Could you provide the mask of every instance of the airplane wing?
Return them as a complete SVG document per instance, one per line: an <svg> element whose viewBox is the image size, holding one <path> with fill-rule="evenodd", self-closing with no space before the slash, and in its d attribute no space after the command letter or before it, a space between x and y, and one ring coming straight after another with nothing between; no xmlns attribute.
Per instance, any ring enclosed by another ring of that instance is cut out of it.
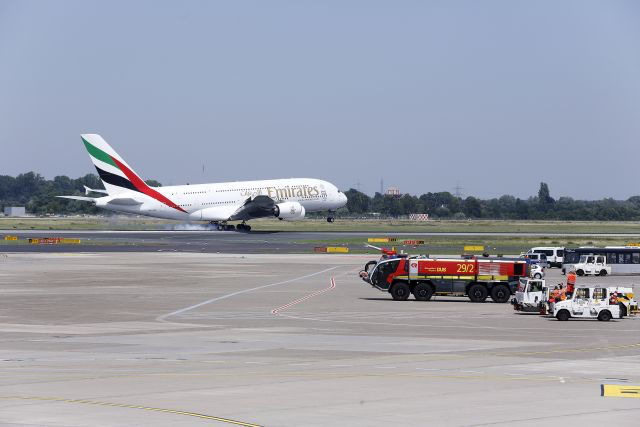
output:
<svg viewBox="0 0 640 427"><path fill-rule="evenodd" d="M253 198L249 198L230 216L229 220L242 220L242 221L256 218L267 217L272 217L274 213L275 202L270 197L263 195L259 195Z"/></svg>

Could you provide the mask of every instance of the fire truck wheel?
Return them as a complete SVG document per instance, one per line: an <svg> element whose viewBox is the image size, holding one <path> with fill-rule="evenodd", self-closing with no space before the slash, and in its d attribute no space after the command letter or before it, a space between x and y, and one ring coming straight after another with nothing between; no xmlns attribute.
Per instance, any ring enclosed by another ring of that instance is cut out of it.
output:
<svg viewBox="0 0 640 427"><path fill-rule="evenodd" d="M568 311L566 310L560 310L556 315L557 320L562 321L566 321L569 319L570 315Z"/></svg>
<svg viewBox="0 0 640 427"><path fill-rule="evenodd" d="M627 307L623 304L625 303L620 302L618 303L620 310L620 318L626 317L627 315Z"/></svg>
<svg viewBox="0 0 640 427"><path fill-rule="evenodd" d="M487 299L488 293L487 288L483 285L479 284L473 284L469 289L468 293L469 299L473 302L483 302Z"/></svg>
<svg viewBox="0 0 640 427"><path fill-rule="evenodd" d="M424 283L420 283L414 287L413 293L416 300L421 301L426 301L430 300L433 294L433 290L430 285Z"/></svg>
<svg viewBox="0 0 640 427"><path fill-rule="evenodd" d="M609 321L612 317L612 316L609 310L604 310L599 313L598 318L599 321Z"/></svg>
<svg viewBox="0 0 640 427"><path fill-rule="evenodd" d="M580 276L584 276L584 271L582 269L578 269L576 272L577 275Z"/></svg>
<svg viewBox="0 0 640 427"><path fill-rule="evenodd" d="M600 271L599 275L601 276L605 276L607 275L607 271L603 269L603 270Z"/></svg>
<svg viewBox="0 0 640 427"><path fill-rule="evenodd" d="M410 290L409 286L405 283L399 282L391 286L390 292L394 300L399 301L404 301L408 299L410 295Z"/></svg>
<svg viewBox="0 0 640 427"><path fill-rule="evenodd" d="M509 288L505 285L497 285L492 288L491 293L491 297L494 302L499 303L505 303L509 300L510 294Z"/></svg>

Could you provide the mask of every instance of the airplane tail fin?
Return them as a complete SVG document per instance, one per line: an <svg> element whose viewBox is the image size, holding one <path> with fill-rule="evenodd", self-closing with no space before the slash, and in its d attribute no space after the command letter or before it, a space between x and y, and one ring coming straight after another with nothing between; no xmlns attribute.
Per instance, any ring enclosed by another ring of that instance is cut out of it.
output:
<svg viewBox="0 0 640 427"><path fill-rule="evenodd" d="M84 144L108 194L112 196L131 190L143 193L146 193L149 187L129 165L115 151L99 134L82 134L81 137Z"/></svg>
<svg viewBox="0 0 640 427"><path fill-rule="evenodd" d="M94 134L82 134L81 137L84 144L109 196L118 196L128 191L135 191L146 195L172 208L182 212L187 213L183 208L172 201L155 189L146 184L139 176L115 151L100 135ZM137 199L125 196L114 198L114 204L139 204Z"/></svg>

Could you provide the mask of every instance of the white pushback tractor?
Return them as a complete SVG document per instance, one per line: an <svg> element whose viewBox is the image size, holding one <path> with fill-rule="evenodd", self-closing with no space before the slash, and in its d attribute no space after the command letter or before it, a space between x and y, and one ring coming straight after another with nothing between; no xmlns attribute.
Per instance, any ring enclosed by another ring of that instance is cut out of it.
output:
<svg viewBox="0 0 640 427"><path fill-rule="evenodd" d="M608 290L606 287L596 286L581 286L576 288L573 296L569 299L552 303L550 307L550 315L561 321L565 321L571 318L596 318L600 321L608 321L612 319L621 319L622 315L619 304L610 302Z"/></svg>
<svg viewBox="0 0 640 427"><path fill-rule="evenodd" d="M545 280L532 278L521 278L519 281L518 288L511 302L515 311L532 312L540 312L540 308L543 303L546 293L546 287Z"/></svg>

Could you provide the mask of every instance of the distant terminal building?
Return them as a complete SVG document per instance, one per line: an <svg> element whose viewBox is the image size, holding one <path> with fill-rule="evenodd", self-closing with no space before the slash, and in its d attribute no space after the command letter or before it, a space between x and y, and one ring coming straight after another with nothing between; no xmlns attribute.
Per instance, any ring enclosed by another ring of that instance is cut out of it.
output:
<svg viewBox="0 0 640 427"><path fill-rule="evenodd" d="M399 188L391 186L392 187L389 187L385 193L385 195L395 197L401 197L401 193L399 189Z"/></svg>
<svg viewBox="0 0 640 427"><path fill-rule="evenodd" d="M4 210L4 215L10 217L22 217L26 216L26 214L25 207L5 207Z"/></svg>
<svg viewBox="0 0 640 427"><path fill-rule="evenodd" d="M429 219L429 214L425 214L421 213L423 214L411 214L409 215L409 219L415 221L428 221Z"/></svg>

